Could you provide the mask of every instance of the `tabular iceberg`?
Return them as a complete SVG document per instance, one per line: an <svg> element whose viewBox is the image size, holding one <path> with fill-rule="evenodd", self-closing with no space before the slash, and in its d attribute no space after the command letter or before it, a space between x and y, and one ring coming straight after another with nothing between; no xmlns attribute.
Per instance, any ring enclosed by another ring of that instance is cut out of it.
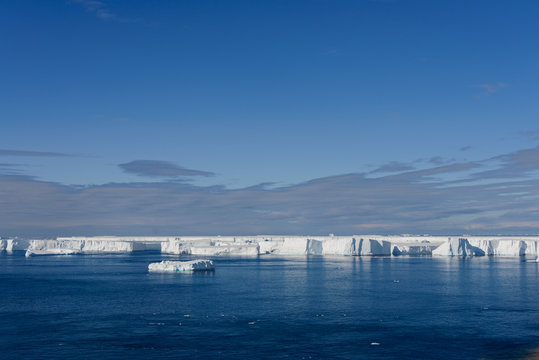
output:
<svg viewBox="0 0 539 360"><path fill-rule="evenodd" d="M157 263L152 263L148 265L148 270L151 272L172 272L195 271L210 271L215 270L215 266L211 260L197 259L198 260L186 261L164 261Z"/></svg>
<svg viewBox="0 0 539 360"><path fill-rule="evenodd" d="M129 253L135 251L141 251L145 249L144 244L132 241L97 240L96 240L31 240L26 248L26 256L41 255L63 255L86 254L97 254L108 253L112 254L121 253Z"/></svg>

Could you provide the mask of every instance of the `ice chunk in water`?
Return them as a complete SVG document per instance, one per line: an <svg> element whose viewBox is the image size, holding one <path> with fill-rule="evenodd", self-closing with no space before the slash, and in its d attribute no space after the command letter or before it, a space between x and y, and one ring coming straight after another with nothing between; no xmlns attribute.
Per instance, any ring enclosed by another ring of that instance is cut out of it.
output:
<svg viewBox="0 0 539 360"><path fill-rule="evenodd" d="M151 272L171 272L194 271L211 271L216 268L211 260L197 259L190 261L164 261L157 263L153 263L149 264L148 269Z"/></svg>

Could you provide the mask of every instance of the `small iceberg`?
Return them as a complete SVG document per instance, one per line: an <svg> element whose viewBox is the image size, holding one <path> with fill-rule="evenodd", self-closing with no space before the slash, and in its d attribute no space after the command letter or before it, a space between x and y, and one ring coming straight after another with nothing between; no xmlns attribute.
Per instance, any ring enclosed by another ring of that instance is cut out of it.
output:
<svg viewBox="0 0 539 360"><path fill-rule="evenodd" d="M211 260L198 259L190 261L164 261L156 263L152 263L148 265L149 272L173 272L196 271L211 271L215 270L215 266Z"/></svg>

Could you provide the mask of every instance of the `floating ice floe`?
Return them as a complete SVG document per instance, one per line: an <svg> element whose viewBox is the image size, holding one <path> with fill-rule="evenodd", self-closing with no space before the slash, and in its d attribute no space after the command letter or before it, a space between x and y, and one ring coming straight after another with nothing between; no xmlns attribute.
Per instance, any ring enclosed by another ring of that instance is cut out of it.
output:
<svg viewBox="0 0 539 360"><path fill-rule="evenodd" d="M172 272L195 271L210 271L215 270L215 266L211 260L197 259L198 260L186 261L164 261L156 263L152 263L148 265L148 270L151 272Z"/></svg>

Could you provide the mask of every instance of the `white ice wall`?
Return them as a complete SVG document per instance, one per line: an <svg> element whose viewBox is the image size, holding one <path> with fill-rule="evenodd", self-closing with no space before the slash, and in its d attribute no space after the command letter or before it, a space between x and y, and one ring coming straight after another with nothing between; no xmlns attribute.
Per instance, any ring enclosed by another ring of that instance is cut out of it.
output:
<svg viewBox="0 0 539 360"><path fill-rule="evenodd" d="M135 251L142 251L146 249L144 243L138 243L131 241L116 241L106 239L108 240L30 240L27 247L26 245L27 256L33 255L68 254L75 254L84 253L88 254L101 253L129 253Z"/></svg>
<svg viewBox="0 0 539 360"><path fill-rule="evenodd" d="M85 253L121 253L144 250L148 248L160 248L162 253L183 254L250 256L273 254L286 256L291 255L379 255L383 256L394 255L443 255L466 256L475 255L510 256L538 256L539 237L521 236L473 236L453 237L431 236L415 236L411 235L401 236L364 235L342 236L276 236L261 235L259 236L214 236L180 237L176 236L160 237L116 237L112 236L59 238L52 240L0 239L0 251L26 251L48 254Z"/></svg>
<svg viewBox="0 0 539 360"><path fill-rule="evenodd" d="M273 241L268 239L264 239L264 240L258 242L259 248L259 254L263 255L267 254L271 254L274 253L282 248L283 242L282 240L275 240Z"/></svg>
<svg viewBox="0 0 539 360"><path fill-rule="evenodd" d="M284 239L281 248L275 252L282 255L322 255L323 249L323 243L319 240L301 237L289 237Z"/></svg>
<svg viewBox="0 0 539 360"><path fill-rule="evenodd" d="M357 255L364 256L387 256L391 255L391 243L383 240L361 238L356 242L357 246Z"/></svg>
<svg viewBox="0 0 539 360"><path fill-rule="evenodd" d="M488 239L482 238L478 239L470 238L469 243L473 246L480 248L487 255L512 257L525 256L538 256L538 240L506 239Z"/></svg>
<svg viewBox="0 0 539 360"><path fill-rule="evenodd" d="M165 241L161 242L161 253L174 254L179 254L177 255L186 254L190 254L190 246L187 244L179 240L168 240L170 241Z"/></svg>
<svg viewBox="0 0 539 360"><path fill-rule="evenodd" d="M467 238L451 238L433 251L433 255L448 256L478 256L485 255L485 252L481 249L470 244Z"/></svg>
<svg viewBox="0 0 539 360"><path fill-rule="evenodd" d="M259 252L259 248L258 244L253 245L247 244L243 245L237 244L239 245L228 245L206 246L194 246L190 248L191 255L210 256L258 256Z"/></svg>
<svg viewBox="0 0 539 360"><path fill-rule="evenodd" d="M432 255L432 251L438 246L436 245L422 244L391 244L392 248L391 253L393 256L410 255L417 256Z"/></svg>
<svg viewBox="0 0 539 360"><path fill-rule="evenodd" d="M8 252L19 251L26 251L30 244L30 240L16 239L7 239L6 242L6 246L5 250Z"/></svg>
<svg viewBox="0 0 539 360"><path fill-rule="evenodd" d="M352 237L331 237L323 240L323 248L322 255L346 255L348 256L356 254L356 239Z"/></svg>

